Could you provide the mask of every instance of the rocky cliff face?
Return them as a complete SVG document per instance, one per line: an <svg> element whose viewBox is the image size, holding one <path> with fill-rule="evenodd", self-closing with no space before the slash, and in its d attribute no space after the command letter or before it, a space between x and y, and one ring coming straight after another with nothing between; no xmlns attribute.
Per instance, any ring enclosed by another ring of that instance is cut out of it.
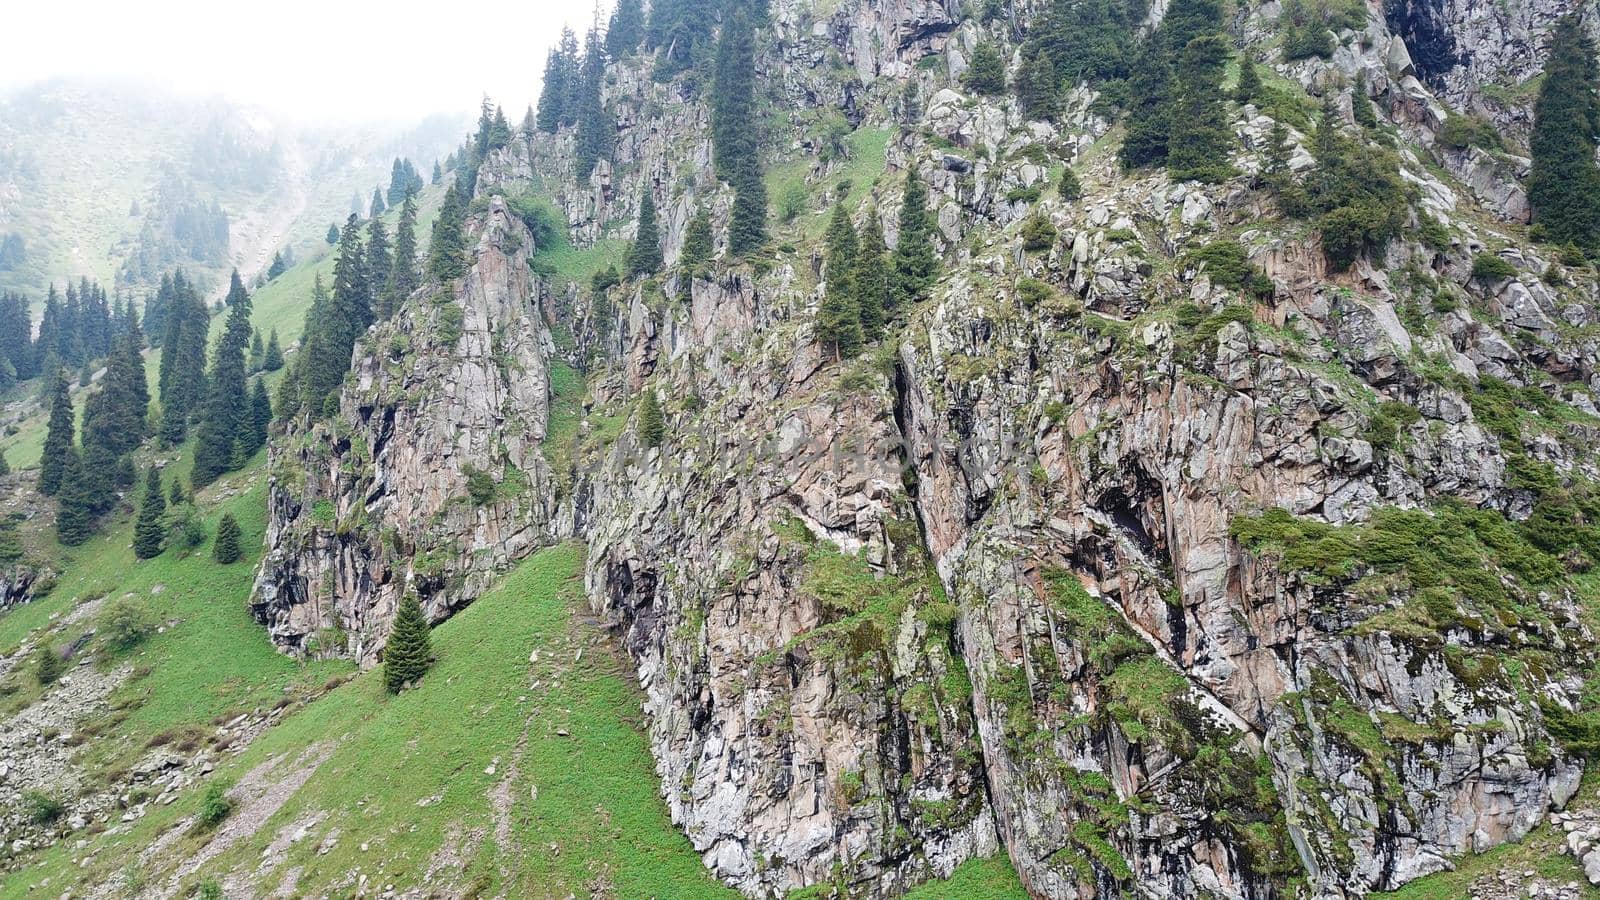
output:
<svg viewBox="0 0 1600 900"><path fill-rule="evenodd" d="M1087 88L1057 125L1024 121L1011 99L968 96L956 80L978 39L1007 39L943 4L847 3L825 14L801 2L776 4L761 68L783 126L770 151L804 177L812 198L776 252L684 285L676 272L592 297L586 285L547 295L526 264L533 240L504 199L547 188L580 245L628 235L640 191L656 193L670 265L697 204L725 222L728 197L709 177L706 107L691 92L650 82L648 61L613 66L606 93L619 125L616 154L581 185L570 180L571 135L512 141L480 170L476 263L459 286L419 297L365 340L336 418L276 445L271 531L256 606L282 643L303 650L318 629L343 628L349 651L372 660L399 592L414 587L437 618L474 596L501 562L569 533L587 539L589 598L637 663L658 770L673 815L717 874L753 897L819 884L850 894L890 893L1002 846L1035 896L1273 897L1300 883L1322 897L1385 891L1524 833L1574 794L1581 769L1552 722L1578 708L1593 641L1586 612L1563 574L1529 569L1507 524L1537 515L1540 481L1580 492L1595 472L1598 285L1522 242L1517 157L1436 145L1449 112L1474 102L1466 86L1536 73L1536 34L1571 4L1522 5L1488 17L1517 34L1502 57L1435 53L1423 23L1462 46L1500 43L1466 7L1392 8L1324 60L1276 66L1313 96L1344 90L1358 72L1397 139L1416 229L1425 213L1448 237L1423 243L1414 230L1344 273L1330 272L1314 239L1251 186L1272 122L1251 105L1237 110L1239 179L1208 187L1119 171ZM914 168L928 185L945 253L941 283L881 345L841 365L812 339L822 271L809 223L849 172L845 196L895 210L903 172ZM818 108L888 135L882 164L862 178L849 158L812 159ZM1234 289L1189 254L1222 236L1237 241L1271 289ZM570 363L588 370L588 395L553 429L551 375ZM647 388L664 402L668 439L652 448L636 437L635 402ZM1275 35L1276 4L1260 5L1237 24L1253 47ZM1038 196L1064 161L1079 171L1083 199ZM1045 250L1024 251L1018 222L1036 216L1055 231ZM1492 248L1516 276L1472 278L1473 257ZM497 484L486 503L470 499L475 472ZM1296 146L1292 171L1316 165Z"/></svg>
<svg viewBox="0 0 1600 900"><path fill-rule="evenodd" d="M468 274L454 285L415 299L393 318L373 328L355 350L356 364L341 391L338 416L308 426L273 444L267 551L251 606L279 645L303 652L348 653L365 662L375 660L401 596L415 590L431 618L441 619L482 591L500 567L549 542L556 513L549 472L540 448L548 423L552 337L537 309L537 282L527 262L535 247L526 225L497 197L470 224L474 261Z"/></svg>

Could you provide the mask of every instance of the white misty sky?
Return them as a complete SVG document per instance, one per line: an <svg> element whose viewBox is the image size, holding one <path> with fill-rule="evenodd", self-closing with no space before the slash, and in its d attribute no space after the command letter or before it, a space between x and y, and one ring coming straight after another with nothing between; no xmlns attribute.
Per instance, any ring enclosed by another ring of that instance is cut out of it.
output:
<svg viewBox="0 0 1600 900"><path fill-rule="evenodd" d="M484 92L506 107L513 124L536 93L547 49L555 43L564 22L581 34L594 12L588 3L523 0L516 2L381 0L282 0L278 2L234 2L211 0L33 0L7 5L5 49L0 52L0 91L8 92L32 82L57 76L132 77L202 96L218 94L303 118L416 118L429 113L474 110Z"/></svg>

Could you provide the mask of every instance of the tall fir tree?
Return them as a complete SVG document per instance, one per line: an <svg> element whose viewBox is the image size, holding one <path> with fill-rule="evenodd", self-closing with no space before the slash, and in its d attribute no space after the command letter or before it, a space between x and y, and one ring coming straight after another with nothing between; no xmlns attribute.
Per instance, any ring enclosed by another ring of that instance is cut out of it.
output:
<svg viewBox="0 0 1600 900"><path fill-rule="evenodd" d="M274 372L283 368L285 362L275 327L270 333L263 352L262 367L263 372Z"/></svg>
<svg viewBox="0 0 1600 900"><path fill-rule="evenodd" d="M392 256L387 231L382 221L374 218L368 225L366 249L366 274L373 294L372 301L376 305L381 302L381 288L387 284L392 266Z"/></svg>
<svg viewBox="0 0 1600 900"><path fill-rule="evenodd" d="M627 57L637 50L644 37L645 17L642 0L617 0L606 31L605 46L610 58L617 59Z"/></svg>
<svg viewBox="0 0 1600 900"><path fill-rule="evenodd" d="M385 213L387 209L382 193L381 188L375 187L368 208L368 217L375 219Z"/></svg>
<svg viewBox="0 0 1600 900"><path fill-rule="evenodd" d="M417 271L416 208L414 195L407 195L403 202L397 224L393 254L386 280L381 291L380 318L388 318L416 290L420 282Z"/></svg>
<svg viewBox="0 0 1600 900"><path fill-rule="evenodd" d="M713 228L709 211L701 206L691 219L686 229L684 241L678 258L680 299L687 300L692 296L692 281L702 275L712 259L715 252Z"/></svg>
<svg viewBox="0 0 1600 900"><path fill-rule="evenodd" d="M864 341L876 341L883 333L889 301L889 273L884 239L876 208L869 208L859 235L859 244L850 279Z"/></svg>
<svg viewBox="0 0 1600 900"><path fill-rule="evenodd" d="M1226 104L1220 84L1229 53L1228 41L1218 33L1194 38L1179 52L1174 85L1173 110L1169 126L1167 162L1169 173L1174 181L1194 180L1218 183L1236 172L1228 161L1236 141L1228 120Z"/></svg>
<svg viewBox="0 0 1600 900"><path fill-rule="evenodd" d="M431 663L432 655L429 623L414 593L408 592L401 601L392 629L384 648L383 675L386 689L391 693L397 693L421 680Z"/></svg>
<svg viewBox="0 0 1600 900"><path fill-rule="evenodd" d="M158 470L153 465L148 471L145 491L136 522L132 547L138 559L149 559L159 555L163 549L166 530L163 520L166 507L166 501Z"/></svg>
<svg viewBox="0 0 1600 900"><path fill-rule="evenodd" d="M975 46L967 69L962 75L962 82L975 93L986 95L996 95L1004 93L1006 89L1005 66L998 48L993 41L982 40Z"/></svg>
<svg viewBox="0 0 1600 900"><path fill-rule="evenodd" d="M74 411L70 397L65 371L57 367L52 376L48 392L50 408L46 437L41 454L38 490L45 495L54 495L61 489L70 456L74 456L75 430Z"/></svg>
<svg viewBox="0 0 1600 900"><path fill-rule="evenodd" d="M173 275L174 290L171 308L168 312L158 383L162 410L162 439L175 446L186 437L189 420L199 411L205 397L204 374L209 314L198 292L180 270Z"/></svg>
<svg viewBox="0 0 1600 900"><path fill-rule="evenodd" d="M924 299L937 276L938 260L932 240L932 219L927 207L927 191L914 169L907 172L899 225L899 237L892 256L890 302L889 313Z"/></svg>
<svg viewBox="0 0 1600 900"><path fill-rule="evenodd" d="M270 426L274 416L274 410L263 378L257 378L254 382L250 399L252 430L252 438L249 450L251 454L265 446L268 439Z"/></svg>
<svg viewBox="0 0 1600 900"><path fill-rule="evenodd" d="M250 317L252 303L236 270L226 300L228 312L224 331L214 351L212 365L207 382L209 394L198 430L191 481L202 488L236 465L239 443L249 446L253 432L246 382L245 354L251 334Z"/></svg>
<svg viewBox="0 0 1600 900"><path fill-rule="evenodd" d="M636 236L626 255L624 264L628 278L654 274L662 267L662 256L656 206L651 189L647 185L642 193L639 211Z"/></svg>
<svg viewBox="0 0 1600 900"><path fill-rule="evenodd" d="M853 358L862 349L863 337L860 320L861 316L852 287L851 278L857 254L857 239L854 226L840 201L835 204L826 236L825 277L824 298L817 317L816 337L832 354L835 359Z"/></svg>
<svg viewBox="0 0 1600 900"><path fill-rule="evenodd" d="M57 540L65 546L77 546L87 541L93 535L97 488L93 479L87 471L76 448L69 448L63 461L56 522Z"/></svg>
<svg viewBox="0 0 1600 900"><path fill-rule="evenodd" d="M719 176L731 184L735 192L729 223L728 246L730 254L742 256L760 247L766 240L767 195L760 162L754 91L756 75L753 25L743 4L737 4L723 25L716 52L712 105L713 162Z"/></svg>
<svg viewBox="0 0 1600 900"><path fill-rule="evenodd" d="M663 412L657 395L654 389L647 389L642 397L638 413L638 432L641 443L647 448L656 448L661 446L666 437L666 427Z"/></svg>
<svg viewBox="0 0 1600 900"><path fill-rule="evenodd" d="M577 96L577 129L575 149L575 162L578 179L587 179L600 159L610 155L615 122L602 105L601 89L605 70L605 49L597 21L587 33Z"/></svg>
<svg viewBox="0 0 1600 900"><path fill-rule="evenodd" d="M1574 12L1557 22L1534 109L1534 124L1530 140L1532 168L1526 183L1533 221L1546 238L1556 244L1571 244L1592 255L1600 251L1600 171L1595 162L1597 141L1600 137L1600 66L1594 44Z"/></svg>
<svg viewBox="0 0 1600 900"><path fill-rule="evenodd" d="M466 271L466 240L464 230L466 203L462 196L460 179L449 186L433 224L428 259L428 272L438 280L448 280L463 276Z"/></svg>
<svg viewBox="0 0 1600 900"><path fill-rule="evenodd" d="M213 558L215 562L226 565L237 561L242 557L241 530L235 517L230 513L224 513L219 523L218 528L213 544Z"/></svg>

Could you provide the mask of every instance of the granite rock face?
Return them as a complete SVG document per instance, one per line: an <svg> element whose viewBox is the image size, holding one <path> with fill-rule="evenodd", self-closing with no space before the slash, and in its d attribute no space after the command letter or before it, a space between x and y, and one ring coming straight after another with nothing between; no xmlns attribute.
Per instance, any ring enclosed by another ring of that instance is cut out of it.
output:
<svg viewBox="0 0 1600 900"><path fill-rule="evenodd" d="M454 286L429 286L362 340L336 416L276 441L269 541L254 607L284 647L376 659L398 597L415 589L435 620L474 598L502 565L559 538L586 540L588 599L637 664L652 748L670 812L717 875L752 897L829 884L846 894L886 895L1003 848L1035 897L1280 897L1296 882L1327 898L1389 890L1527 832L1574 796L1582 766L1556 736L1555 718L1580 707L1594 639L1565 573L1532 584L1488 554L1472 591L1418 581L1384 564L1422 532L1484 546L1535 512L1534 479L1577 487L1596 473L1600 347L1590 335L1600 294L1592 272L1563 271L1500 224L1526 221L1525 159L1437 144L1450 112L1480 111L1516 137L1519 108L1477 109L1482 84L1536 74L1540 33L1571 4L1519 4L1482 16L1472 4L1396 3L1324 59L1272 65L1315 97L1362 79L1397 140L1402 176L1414 193L1407 234L1335 273L1303 223L1288 222L1255 184L1273 121L1251 105L1236 109L1238 179L1207 186L1117 168L1093 90L1078 87L1057 123L1026 122L1012 98L970 96L958 79L977 40L1009 40L1003 23L979 24L950 3L848 2L821 9L777 2L758 66L776 111L770 152L809 194L771 253L687 277L673 267L697 207L725 225L730 191L710 178L707 107L692 91L651 80L648 60L613 64L605 88L618 128L614 154L583 181L572 179L572 134L517 137L479 169L471 273ZM894 243L902 177L913 167L928 186L943 268L930 298L898 313L891 335L855 360L834 360L814 338L826 265L806 235L853 159L822 150L821 116L883 135L882 167L851 179ZM532 273L533 240L513 201L544 190L586 249L629 238L644 189L660 207L667 271L596 293L584 282L550 288ZM1245 291L1193 254L1225 236L1267 283ZM1254 50L1273 39L1277 4L1254 5L1236 26ZM666 414L665 438L651 447L637 427L642 392L654 391ZM1518 274L1490 281L1472 276L1474 257L1492 247ZM1051 185L1066 162L1077 169L1083 197L1063 202ZM1303 176L1317 161L1291 128L1288 171ZM1025 251L1019 224L1046 221L1056 237ZM554 388L573 372L588 379L581 400ZM1425 213L1449 240L1417 239Z"/></svg>
<svg viewBox="0 0 1600 900"><path fill-rule="evenodd" d="M348 653L366 664L375 661L403 593L413 590L435 621L477 596L503 566L550 542L556 512L541 446L548 422L553 341L537 307L537 281L526 261L535 248L528 229L497 197L470 225L473 261L467 275L450 288L415 298L391 319L374 327L355 348L353 370L340 392L338 415L273 444L266 553L251 606L279 645L301 652Z"/></svg>

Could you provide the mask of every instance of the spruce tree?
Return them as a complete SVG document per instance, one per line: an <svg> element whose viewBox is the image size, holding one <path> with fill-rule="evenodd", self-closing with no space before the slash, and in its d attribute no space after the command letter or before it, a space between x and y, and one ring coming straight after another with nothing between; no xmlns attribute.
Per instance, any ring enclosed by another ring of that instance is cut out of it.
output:
<svg viewBox="0 0 1600 900"><path fill-rule="evenodd" d="M58 540L65 546L77 546L87 541L93 532L94 509L97 503L98 490L95 477L88 473L76 448L69 448L66 453L62 469L56 527Z"/></svg>
<svg viewBox="0 0 1600 900"><path fill-rule="evenodd" d="M443 173L442 168L438 160L436 160L433 167L431 178L431 183L437 185L442 181ZM333 240L337 240L337 234Z"/></svg>
<svg viewBox="0 0 1600 900"><path fill-rule="evenodd" d="M575 143L575 163L579 180L587 179L600 159L607 157L611 151L611 140L616 126L602 105L601 90L605 68L605 49L597 22L587 34L577 97L577 131Z"/></svg>
<svg viewBox="0 0 1600 900"><path fill-rule="evenodd" d="M432 227L428 261L428 272L435 278L444 281L460 277L466 273L464 221L466 210L466 202L461 195L459 180L449 186Z"/></svg>
<svg viewBox="0 0 1600 900"><path fill-rule="evenodd" d="M386 208L381 189L375 187L369 206L369 218L375 219L386 212Z"/></svg>
<svg viewBox="0 0 1600 900"><path fill-rule="evenodd" d="M716 52L712 105L713 162L718 175L733 186L735 195L729 223L728 248L731 255L742 256L759 248L766 240L767 195L760 164L754 93L755 71L755 47L753 27L744 5L736 6L723 25Z"/></svg>
<svg viewBox="0 0 1600 900"><path fill-rule="evenodd" d="M859 318L861 335L865 341L873 341L881 337L886 320L889 301L889 273L884 239L876 209L869 209L859 236L859 244L851 274L850 282Z"/></svg>
<svg viewBox="0 0 1600 900"><path fill-rule="evenodd" d="M1255 102L1260 96L1262 92L1262 83L1253 59L1248 52L1242 52L1240 56L1240 69L1237 83L1234 93L1234 99L1240 103L1248 103Z"/></svg>
<svg viewBox="0 0 1600 900"><path fill-rule="evenodd" d="M1194 38L1179 53L1169 131L1167 162L1169 173L1175 181L1192 180L1215 182L1229 178L1235 171L1228 161L1235 139L1228 122L1226 105L1219 85L1230 49L1227 41L1220 33Z"/></svg>
<svg viewBox="0 0 1600 900"><path fill-rule="evenodd" d="M6 459L3 451L0 451L0 476L5 476L10 474L11 470L9 464Z"/></svg>
<svg viewBox="0 0 1600 900"><path fill-rule="evenodd" d="M388 318L416 290L420 282L417 270L417 249L415 228L416 216L416 207L413 195L408 194L404 199L398 220L393 253L386 282L383 286L380 318Z"/></svg>
<svg viewBox="0 0 1600 900"><path fill-rule="evenodd" d="M816 337L838 360L851 358L860 352L863 340L860 312L852 286L851 277L857 254L857 240L854 228L841 202L835 204L826 237L825 274L825 288L824 299L817 317Z"/></svg>
<svg viewBox="0 0 1600 900"><path fill-rule="evenodd" d="M681 297L686 300L691 296L692 280L701 276L715 253L713 229L709 211L702 207L698 209L688 225L678 261Z"/></svg>
<svg viewBox="0 0 1600 900"><path fill-rule="evenodd" d="M171 483L169 491L169 506L176 507L183 505L188 502L191 494L186 492L182 479L176 476Z"/></svg>
<svg viewBox="0 0 1600 900"><path fill-rule="evenodd" d="M175 446L184 439L190 418L199 412L205 397L205 356L210 314L200 296L181 271L174 274L173 306L168 312L159 379L162 413L162 438Z"/></svg>
<svg viewBox="0 0 1600 900"><path fill-rule="evenodd" d="M962 75L963 82L970 90L983 95L996 95L1004 93L1006 88L1005 66L998 49L993 41L983 40L976 45L968 68Z"/></svg>
<svg viewBox="0 0 1600 900"><path fill-rule="evenodd" d="M380 301L379 292L388 282L392 264L392 259L387 232L381 220L375 218L369 223L366 248L366 273L373 295L373 301Z"/></svg>
<svg viewBox="0 0 1600 900"><path fill-rule="evenodd" d="M645 17L641 0L618 0L606 30L605 47L609 56L614 59L620 59L630 55L638 48L644 37Z"/></svg>
<svg viewBox="0 0 1600 900"><path fill-rule="evenodd" d="M245 354L251 332L250 320L251 308L249 296L235 270L226 301L228 316L223 334L214 352L211 370L207 381L209 393L197 435L194 464L191 477L195 484L203 487L235 466L235 445L242 440L247 444L253 431L246 387Z"/></svg>
<svg viewBox="0 0 1600 900"><path fill-rule="evenodd" d="M1041 50L1035 53L1021 65L1016 80L1016 92L1019 104L1026 118L1033 120L1052 120L1059 112L1060 80L1050 57Z"/></svg>
<svg viewBox="0 0 1600 900"><path fill-rule="evenodd" d="M1352 115L1355 122L1365 128L1373 128L1377 126L1377 117L1372 103L1367 93L1367 86L1364 71L1358 71L1355 80L1352 92Z"/></svg>
<svg viewBox="0 0 1600 900"><path fill-rule="evenodd" d="M220 564L230 564L240 559L242 555L240 528L232 513L224 513L220 521L213 545L213 560Z"/></svg>
<svg viewBox="0 0 1600 900"><path fill-rule="evenodd" d="M252 428L250 444L248 448L250 455L266 445L274 413L264 378L256 378L250 399Z"/></svg>
<svg viewBox="0 0 1600 900"><path fill-rule="evenodd" d="M75 437L74 411L68 390L67 380L64 369L56 368L52 376L48 394L50 407L46 438L42 450L38 488L44 495L55 495L60 489L64 480L69 457L73 456Z"/></svg>
<svg viewBox="0 0 1600 900"><path fill-rule="evenodd" d="M1058 191L1061 198L1066 201L1078 200L1082 192L1081 184L1070 164L1063 166L1062 175L1058 183Z"/></svg>
<svg viewBox="0 0 1600 900"><path fill-rule="evenodd" d="M336 223L331 223L325 235L325 242L331 246L337 244L340 236L340 231Z"/></svg>
<svg viewBox="0 0 1600 900"><path fill-rule="evenodd" d="M1128 92L1130 98L1125 137L1118 158L1126 171L1165 163L1168 151L1168 140L1171 118L1171 67L1165 55L1154 47L1146 46L1141 53L1129 79Z"/></svg>
<svg viewBox="0 0 1600 900"><path fill-rule="evenodd" d="M1526 184L1533 222L1547 240L1559 245L1572 244L1590 256L1600 250L1600 170L1595 163L1596 143L1600 138L1600 68L1594 43L1584 30L1575 12L1560 20L1555 28L1534 111L1534 124L1530 140L1532 169Z"/></svg>
<svg viewBox="0 0 1600 900"><path fill-rule="evenodd" d="M420 680L430 666L432 655L429 623L415 595L408 592L401 601L389 636L384 648L383 671L385 687L391 693L397 693Z"/></svg>
<svg viewBox="0 0 1600 900"><path fill-rule="evenodd" d="M656 392L652 389L647 389L641 400L638 416L638 432L641 443L647 448L656 448L661 446L665 439L666 429L663 413Z"/></svg>
<svg viewBox="0 0 1600 900"><path fill-rule="evenodd" d="M132 547L138 559L149 559L159 555L164 548L165 528L162 518L167 507L158 470L153 466L148 470L145 492L136 522Z"/></svg>
<svg viewBox="0 0 1600 900"><path fill-rule="evenodd" d="M629 248L624 262L628 278L653 274L660 270L662 262L656 207L651 190L646 185L640 203L636 238Z"/></svg>
<svg viewBox="0 0 1600 900"><path fill-rule="evenodd" d="M264 351L262 361L262 371L271 373L280 370L284 364L284 359L275 327L270 333Z"/></svg>
<svg viewBox="0 0 1600 900"><path fill-rule="evenodd" d="M907 173L902 206L899 221L899 238L893 254L891 272L890 315L898 308L923 300L937 276L938 261L932 241L932 220L927 207L927 191L913 168Z"/></svg>

